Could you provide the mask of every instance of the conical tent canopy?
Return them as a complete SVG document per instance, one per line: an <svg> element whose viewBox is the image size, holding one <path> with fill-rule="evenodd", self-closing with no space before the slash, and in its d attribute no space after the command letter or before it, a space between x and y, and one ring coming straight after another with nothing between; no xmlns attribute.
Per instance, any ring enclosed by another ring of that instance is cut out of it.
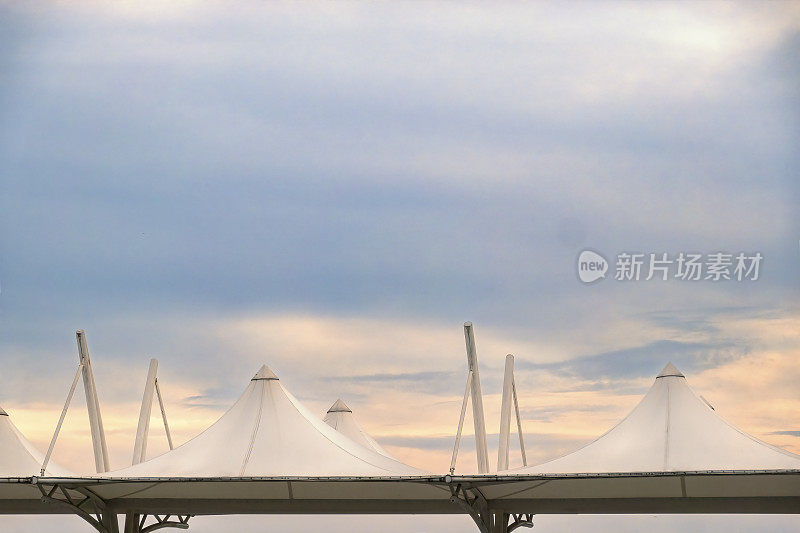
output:
<svg viewBox="0 0 800 533"><path fill-rule="evenodd" d="M539 465L518 469L513 473L587 473L610 472L652 472L730 470L771 470L800 468L800 456L791 453L763 442L730 425L690 389L683 374L671 362L660 373L649 391L629 415L602 436L577 451Z"/></svg>
<svg viewBox="0 0 800 533"><path fill-rule="evenodd" d="M0 407L0 477L24 477L40 475L41 467L43 463L44 457L22 434L15 426L6 412ZM71 475L68 471L50 461L46 471L46 475Z"/></svg>
<svg viewBox="0 0 800 533"><path fill-rule="evenodd" d="M369 449L387 457L394 459L394 457L385 450L367 433L363 429L357 421L350 408L339 398L327 412L325 417L324 422L344 435L359 444Z"/></svg>
<svg viewBox="0 0 800 533"><path fill-rule="evenodd" d="M142 477L173 476L183 477L314 476L382 476L421 475L421 471L360 446L332 428L311 413L283 387L275 374L265 365L259 370L235 404L207 430L176 449L150 460L106 475L113 477Z"/></svg>

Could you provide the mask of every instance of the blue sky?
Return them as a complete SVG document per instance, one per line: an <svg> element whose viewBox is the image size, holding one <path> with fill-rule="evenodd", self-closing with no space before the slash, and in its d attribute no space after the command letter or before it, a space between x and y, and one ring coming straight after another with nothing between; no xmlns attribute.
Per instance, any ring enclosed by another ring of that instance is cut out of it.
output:
<svg viewBox="0 0 800 533"><path fill-rule="evenodd" d="M74 329L86 329L117 467L128 460L148 357L156 357L179 437L187 440L219 415L263 361L271 365L293 393L321 413L340 395L359 412L363 424L400 457L432 469L447 467L464 375L462 322L475 322L490 426L495 428L504 353L515 353L533 455L541 460L573 449L624 416L668 359L674 361L728 420L757 436L798 453L798 290L799 284L798 85L800 13L793 3L437 4L146 4L116 3L0 5L0 357L5 370L0 402L35 444L46 446L75 365ZM585 286L576 279L575 257L586 247L612 258L619 252L761 252L765 259L756 282L604 281ZM77 403L55 459L75 469L89 465L85 421ZM702 532L713 519L687 518L679 527ZM36 531L40 522L13 519L19 531ZM576 517L570 528L593 527ZM242 530L261 524L242 519Z"/></svg>

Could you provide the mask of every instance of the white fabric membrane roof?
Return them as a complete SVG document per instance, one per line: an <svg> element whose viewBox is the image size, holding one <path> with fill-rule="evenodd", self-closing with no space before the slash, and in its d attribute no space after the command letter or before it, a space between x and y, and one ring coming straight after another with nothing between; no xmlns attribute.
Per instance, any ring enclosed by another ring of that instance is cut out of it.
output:
<svg viewBox="0 0 800 533"><path fill-rule="evenodd" d="M396 459L380 446L377 441L366 432L357 421L351 409L339 398L327 412L324 418L324 422L344 435L357 443L382 455L394 459Z"/></svg>
<svg viewBox="0 0 800 533"><path fill-rule="evenodd" d="M513 474L597 473L660 472L726 470L765 470L800 469L800 456L761 441L728 424L704 401L696 395L688 385L684 375L670 362L656 378L654 384L636 407L619 423L597 439L572 453L538 465L507 471Z"/></svg>
<svg viewBox="0 0 800 533"><path fill-rule="evenodd" d="M39 476L44 457L22 434L15 426L6 412L0 407L0 477L16 477ZM46 471L47 475L63 476L72 475L70 472L50 461Z"/></svg>
<svg viewBox="0 0 800 533"><path fill-rule="evenodd" d="M100 475L104 477L187 477L334 476L394 476L423 475L423 472L357 443L324 422L309 411L283 387L276 375L265 364L252 379L243 393L233 406L209 428L181 446L160 456L130 467Z"/></svg>
<svg viewBox="0 0 800 533"><path fill-rule="evenodd" d="M268 367L262 367L230 410L204 432L171 452L123 470L78 478L54 466L33 485L27 477L38 474L42 457L7 419L0 413L0 479L0 513L71 513L70 506L43 504L40 489L56 482L76 492L82 486L113 505L116 512L214 514L268 513L439 513L466 512L451 501L453 485L477 486L493 509L509 512L568 513L797 512L800 495L800 457L757 440L728 425L689 389L682 374L669 364L637 407L623 421L589 445L573 453L537 466L493 475L429 476L344 436L304 408L281 384ZM327 414L352 420L352 412L339 401Z"/></svg>

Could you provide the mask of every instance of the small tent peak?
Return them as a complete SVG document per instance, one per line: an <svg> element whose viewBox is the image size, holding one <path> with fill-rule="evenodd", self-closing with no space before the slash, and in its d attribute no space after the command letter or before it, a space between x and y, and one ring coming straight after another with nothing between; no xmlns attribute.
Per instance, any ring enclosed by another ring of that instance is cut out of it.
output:
<svg viewBox="0 0 800 533"><path fill-rule="evenodd" d="M7 412L1 407L0 408L0 416L8 416Z"/></svg>
<svg viewBox="0 0 800 533"><path fill-rule="evenodd" d="M258 372L254 376L250 381L259 380L278 380L278 378L267 365L262 365Z"/></svg>
<svg viewBox="0 0 800 533"><path fill-rule="evenodd" d="M329 413L336 412L353 412L341 399L337 399L337 400L330 408L327 412Z"/></svg>
<svg viewBox="0 0 800 533"><path fill-rule="evenodd" d="M685 377L670 361L659 374L656 378L671 377L680 377L684 378Z"/></svg>

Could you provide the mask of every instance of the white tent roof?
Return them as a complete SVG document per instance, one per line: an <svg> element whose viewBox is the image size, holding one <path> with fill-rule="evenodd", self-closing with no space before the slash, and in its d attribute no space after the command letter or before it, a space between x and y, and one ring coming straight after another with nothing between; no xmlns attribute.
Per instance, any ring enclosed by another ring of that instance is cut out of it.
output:
<svg viewBox="0 0 800 533"><path fill-rule="evenodd" d="M800 456L765 443L728 424L705 402L690 389L683 374L671 362L660 373L649 391L629 415L602 436L577 451L542 464L512 471L515 473L669 472L680 471L800 469Z"/></svg>
<svg viewBox="0 0 800 533"><path fill-rule="evenodd" d="M394 459L394 457L385 450L367 433L363 429L357 421L350 408L339 398L327 412L325 417L324 422L357 443L369 449L387 457Z"/></svg>
<svg viewBox="0 0 800 533"><path fill-rule="evenodd" d="M263 365L235 404L207 430L176 449L148 461L104 475L108 477L148 477L169 476L190 477L213 476L385 476L419 475L423 472L359 445L332 428L311 413L283 387L273 372Z"/></svg>
<svg viewBox="0 0 800 533"><path fill-rule="evenodd" d="M22 434L15 426L6 412L0 407L0 477L35 476L40 475L41 467L43 463L44 457ZM48 475L71 475L68 471L50 461L46 473Z"/></svg>

